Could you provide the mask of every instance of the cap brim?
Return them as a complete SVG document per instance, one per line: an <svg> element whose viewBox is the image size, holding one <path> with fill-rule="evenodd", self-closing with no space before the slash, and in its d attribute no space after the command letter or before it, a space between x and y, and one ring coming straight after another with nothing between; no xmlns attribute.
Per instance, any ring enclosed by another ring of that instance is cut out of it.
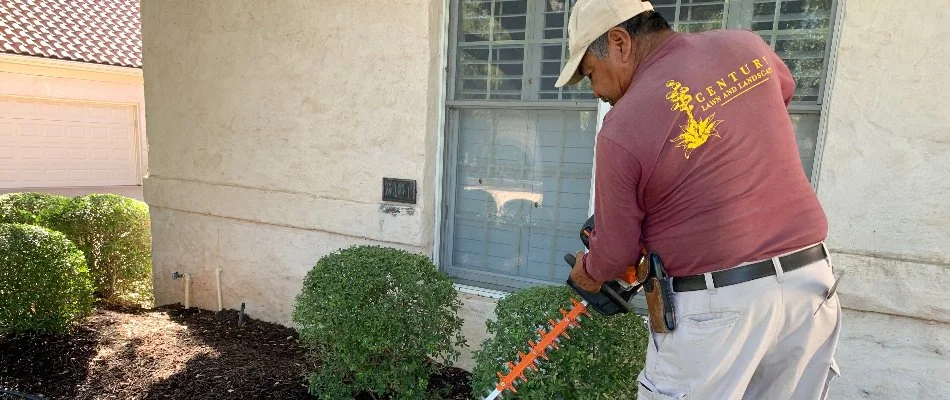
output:
<svg viewBox="0 0 950 400"><path fill-rule="evenodd" d="M579 73L579 66L584 56L587 52L589 45L586 45L572 53L571 57L567 61L555 85L558 88L568 85L573 85L584 79L584 76Z"/></svg>

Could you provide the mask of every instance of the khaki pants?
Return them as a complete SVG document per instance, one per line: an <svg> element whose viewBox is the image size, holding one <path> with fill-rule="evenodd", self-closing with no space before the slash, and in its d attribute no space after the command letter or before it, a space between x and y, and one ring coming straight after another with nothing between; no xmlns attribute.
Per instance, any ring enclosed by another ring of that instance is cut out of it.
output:
<svg viewBox="0 0 950 400"><path fill-rule="evenodd" d="M711 276L707 274L707 290L675 293L676 331L666 334L651 333L645 366L639 377L639 400L691 399L696 400L813 400L826 398L828 385L834 377L840 376L834 357L841 325L841 315L837 294L819 307L825 293L833 286L834 276L828 261L823 260L787 273L777 268L777 275L721 288L711 288Z"/></svg>

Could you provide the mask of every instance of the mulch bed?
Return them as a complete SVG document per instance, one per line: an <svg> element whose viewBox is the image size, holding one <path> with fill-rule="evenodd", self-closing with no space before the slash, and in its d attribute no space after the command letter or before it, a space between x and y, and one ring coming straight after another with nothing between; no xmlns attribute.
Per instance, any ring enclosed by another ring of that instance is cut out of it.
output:
<svg viewBox="0 0 950 400"><path fill-rule="evenodd" d="M238 312L230 310L215 312L183 308L179 305L159 307L151 310L132 310L100 305L92 316L79 325L68 335L24 335L0 339L0 387L48 399L307 399L315 399L307 391L305 376L314 366L293 329L244 317L244 326L237 326ZM446 368L430 379L430 389L446 400L469 399L468 372L455 368ZM356 399L374 399L367 395Z"/></svg>

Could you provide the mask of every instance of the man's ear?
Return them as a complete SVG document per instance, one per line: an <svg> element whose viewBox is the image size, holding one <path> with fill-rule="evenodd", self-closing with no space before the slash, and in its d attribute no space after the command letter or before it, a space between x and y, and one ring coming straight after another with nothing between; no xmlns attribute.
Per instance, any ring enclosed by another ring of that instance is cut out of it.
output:
<svg viewBox="0 0 950 400"><path fill-rule="evenodd" d="M609 52L617 52L622 62L628 62L632 60L634 51L636 45L634 41L626 30L619 27L614 27L609 30L607 34L607 39Z"/></svg>

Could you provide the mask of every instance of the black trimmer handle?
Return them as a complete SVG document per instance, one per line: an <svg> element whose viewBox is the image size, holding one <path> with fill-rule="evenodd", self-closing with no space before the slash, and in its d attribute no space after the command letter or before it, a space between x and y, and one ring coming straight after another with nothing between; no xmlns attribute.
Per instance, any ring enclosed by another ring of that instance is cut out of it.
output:
<svg viewBox="0 0 950 400"><path fill-rule="evenodd" d="M604 283L598 293L594 293L588 292L578 287L572 279L568 278L567 283L577 294L587 301L589 307L601 314L609 316L621 313L626 313L632 311L632 306L619 293L623 290L618 283L613 281ZM572 269L576 262L576 258L573 254L567 253L563 258Z"/></svg>
<svg viewBox="0 0 950 400"><path fill-rule="evenodd" d="M569 253L565 254L564 259L568 265L572 268L576 263L576 257L572 254Z"/></svg>

